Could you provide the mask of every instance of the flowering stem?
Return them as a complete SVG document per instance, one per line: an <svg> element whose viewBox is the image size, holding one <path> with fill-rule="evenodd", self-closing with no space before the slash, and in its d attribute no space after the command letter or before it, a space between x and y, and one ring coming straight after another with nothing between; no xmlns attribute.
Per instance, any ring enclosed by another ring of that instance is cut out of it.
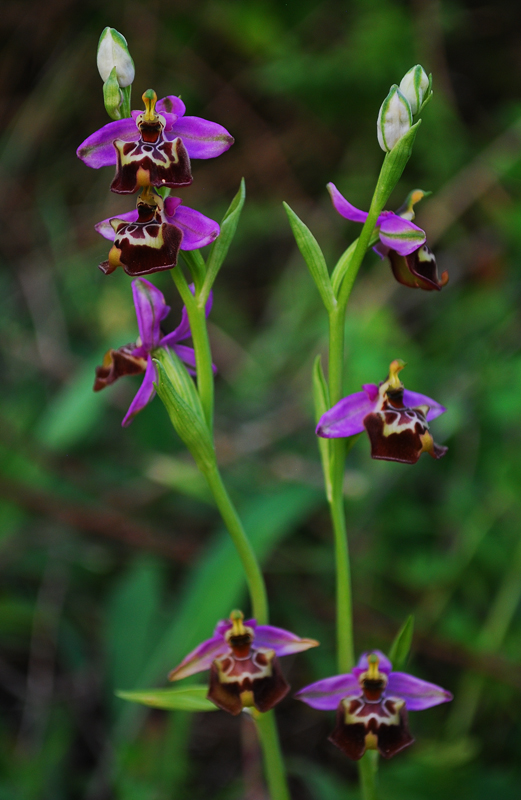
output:
<svg viewBox="0 0 521 800"><path fill-rule="evenodd" d="M378 751L368 750L359 762L359 773L363 800L378 800L376 782L378 762Z"/></svg>
<svg viewBox="0 0 521 800"><path fill-rule="evenodd" d="M252 612L258 623L264 625L269 623L268 599L263 576L257 558L233 503L222 480L216 461L212 462L203 471L222 518L227 528L240 559L245 575L251 600ZM204 297L201 290L200 270L204 268L204 262L193 264L187 259L190 267L195 273L195 297L191 292L184 275L180 269L172 269L172 276L187 309L195 352L198 389L206 421L211 435L213 424L213 411L214 399L212 361L207 329ZM257 725L264 758L266 776L272 800L290 800L281 750L273 711L257 716Z"/></svg>
<svg viewBox="0 0 521 800"><path fill-rule="evenodd" d="M259 624L268 624L268 608L266 588L260 567L250 542L245 532L240 519L224 485L216 463L205 471L205 476L214 497L220 513L225 523L241 560L248 584L252 605L253 615Z"/></svg>
<svg viewBox="0 0 521 800"><path fill-rule="evenodd" d="M198 389L207 425L211 434L213 427L214 387L211 353L206 323L205 305L200 303L197 288L195 298L190 290L185 277L181 269L176 268L171 271L173 279L179 291L187 310L195 352Z"/></svg>
<svg viewBox="0 0 521 800"><path fill-rule="evenodd" d="M338 666L340 673L348 672L354 664L351 585L349 556L343 497L343 483L345 452L345 444L343 439L333 439L329 441L331 494L330 509L334 534L335 546L336 581L336 602L337 650ZM342 397L344 350L344 317L337 305L329 314L330 335L329 348L329 390L331 407Z"/></svg>
<svg viewBox="0 0 521 800"><path fill-rule="evenodd" d="M274 712L270 712L254 715L261 745L263 753L266 772L266 777L271 800L290 800L290 796L286 778L285 770L280 747Z"/></svg>

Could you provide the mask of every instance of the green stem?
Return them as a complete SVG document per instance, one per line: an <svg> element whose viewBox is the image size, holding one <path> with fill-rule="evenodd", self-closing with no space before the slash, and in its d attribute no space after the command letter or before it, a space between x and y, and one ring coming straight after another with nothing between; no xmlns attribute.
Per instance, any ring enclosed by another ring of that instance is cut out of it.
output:
<svg viewBox="0 0 521 800"><path fill-rule="evenodd" d="M216 463L204 473L215 500L220 513L224 521L241 560L246 577L252 602L253 615L259 624L268 624L268 610L267 595L263 576L255 554L250 542L247 537L239 517L225 487Z"/></svg>
<svg viewBox="0 0 521 800"><path fill-rule="evenodd" d="M263 753L267 783L271 800L290 800L290 795L287 783L284 765L281 752L274 712L269 712L255 715L256 724Z"/></svg>
<svg viewBox="0 0 521 800"><path fill-rule="evenodd" d="M122 118L127 118L131 117L131 86L127 86L121 90L122 95L121 112Z"/></svg>
<svg viewBox="0 0 521 800"><path fill-rule="evenodd" d="M205 304L200 303L200 294L192 295L184 275L180 268L176 268L171 271L172 276L187 309L195 352L198 389L207 425L211 435L213 428L214 384L211 353L206 323Z"/></svg>
<svg viewBox="0 0 521 800"><path fill-rule="evenodd" d="M339 672L344 673L349 671L354 664L354 654L350 566L347 535L344 509L343 486L345 455L345 443L343 439L333 439L329 441L330 457L330 471L331 493L330 510L334 535L335 546L337 655ZM344 313L336 306L329 314L329 390L331 407L341 399L343 388L344 339Z"/></svg>
<svg viewBox="0 0 521 800"><path fill-rule="evenodd" d="M377 793L377 785L376 785L378 761L378 751L368 750L359 762L359 774L363 800L378 800Z"/></svg>

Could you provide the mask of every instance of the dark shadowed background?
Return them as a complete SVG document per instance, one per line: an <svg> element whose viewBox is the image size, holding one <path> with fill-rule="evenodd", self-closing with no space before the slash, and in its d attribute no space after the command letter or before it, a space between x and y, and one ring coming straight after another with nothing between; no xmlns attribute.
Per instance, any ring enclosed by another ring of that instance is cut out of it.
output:
<svg viewBox="0 0 521 800"><path fill-rule="evenodd" d="M417 217L451 282L439 295L401 288L377 256L368 256L349 306L347 323L348 391L384 379L391 358L406 360L405 385L440 400L449 411L431 426L436 439L451 449L441 462L424 457L415 467L371 461L364 437L349 455L345 489L353 563L357 649L386 648L409 612L417 619L409 670L454 692L455 702L410 717L417 744L381 768L382 797L391 800L517 798L519 794L521 616L520 463L521 13L518 2L348 0L120 2L3 0L1 12L0 110L3 123L1 144L0 403L0 800L154 800L263 798L255 743L247 723L223 714L148 713L114 698L114 690L166 685L166 673L236 605L247 604L240 571L210 498L157 398L126 430L119 424L140 382L132 377L98 395L91 392L94 368L105 352L137 337L129 278L120 270L107 278L96 268L108 246L92 229L96 220L131 209L133 199L109 194L112 169L90 170L74 157L79 142L107 121L94 54L101 29L110 24L126 35L136 66L133 108L146 88L183 96L188 112L220 122L237 138L234 147L219 159L193 163L194 185L180 193L184 202L219 220L244 176L248 195L238 234L216 285L210 332L218 370L216 424L220 462L266 570L274 623L320 640L323 647L284 662L293 688L334 673L334 579L331 535L314 432L310 385L312 359L326 347L326 319L314 286L294 245L281 203L285 199L314 231L332 265L358 231L333 211L324 185L331 179L353 203L367 209L382 156L376 140L375 117L389 87L417 62L434 73L434 99L425 111L413 156L388 207L397 208L412 188L431 190ZM333 719L289 698L277 710L295 800L356 798L356 769L326 740ZM181 306L168 272L153 277L174 309L166 324L173 329Z"/></svg>

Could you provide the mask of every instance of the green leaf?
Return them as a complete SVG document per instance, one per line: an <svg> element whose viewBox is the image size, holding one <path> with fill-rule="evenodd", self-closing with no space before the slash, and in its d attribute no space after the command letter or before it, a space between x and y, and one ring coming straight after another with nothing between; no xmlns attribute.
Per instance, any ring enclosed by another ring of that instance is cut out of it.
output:
<svg viewBox="0 0 521 800"><path fill-rule="evenodd" d="M114 66L108 78L103 85L103 95L105 108L109 116L114 120L119 120L122 116L120 109L122 101L121 91L119 85L116 72L118 72Z"/></svg>
<svg viewBox="0 0 521 800"><path fill-rule="evenodd" d="M104 393L94 393L93 388L95 367L100 363L100 356L85 362L72 377L72 379L56 393L38 421L35 432L36 439L47 447L58 451L70 448L87 436L95 427L105 410L105 406L108 398Z"/></svg>
<svg viewBox="0 0 521 800"><path fill-rule="evenodd" d="M322 298L324 305L329 312L335 307L336 301L328 271L325 259L316 239L308 228L293 211L288 204L284 202L283 204L289 219L290 224L298 247L305 261Z"/></svg>
<svg viewBox="0 0 521 800"><path fill-rule="evenodd" d="M191 452L200 470L204 473L212 466L215 460L215 453L207 426L202 417L200 402L189 405L177 391L171 379L173 372L172 370L167 371L159 359L154 359L157 366L158 376L156 387L157 393L164 404L176 431Z"/></svg>
<svg viewBox="0 0 521 800"><path fill-rule="evenodd" d="M189 269L194 281L197 293L203 285L206 274L206 264L202 255L199 250L195 250L191 251L181 251L182 256Z"/></svg>
<svg viewBox="0 0 521 800"><path fill-rule="evenodd" d="M418 120L409 130L386 155L383 163L373 201L379 208L383 208L399 180L411 155L417 131L422 120Z"/></svg>
<svg viewBox="0 0 521 800"><path fill-rule="evenodd" d="M414 623L414 616L410 615L406 620L398 632L389 651L389 658L393 665L394 671L399 671L403 669L407 662L412 642Z"/></svg>
<svg viewBox="0 0 521 800"><path fill-rule="evenodd" d="M359 239L356 239L344 252L340 257L332 272L331 280L334 293L337 298L344 277L348 274L352 259ZM367 247L368 250L374 246L378 242L379 234L374 234L371 238Z"/></svg>
<svg viewBox="0 0 521 800"><path fill-rule="evenodd" d="M329 390L326 382L321 363L321 357L319 354L315 360L313 368L313 391L315 411L315 417L317 424L322 415L330 408ZM325 481L326 491L328 502L332 502L332 488L330 470L330 451L329 440L322 437L317 437Z"/></svg>
<svg viewBox="0 0 521 800"><path fill-rule="evenodd" d="M226 256L234 237L245 200L245 182L242 178L239 190L233 199L220 224L220 234L211 247L206 266L207 271L202 293L202 302L205 303L208 298L212 286Z"/></svg>
<svg viewBox="0 0 521 800"><path fill-rule="evenodd" d="M116 695L122 699L156 708L168 710L177 710L197 712L218 710L217 706L207 699L208 688L205 684L187 687L166 689L154 689L139 691L117 691Z"/></svg>

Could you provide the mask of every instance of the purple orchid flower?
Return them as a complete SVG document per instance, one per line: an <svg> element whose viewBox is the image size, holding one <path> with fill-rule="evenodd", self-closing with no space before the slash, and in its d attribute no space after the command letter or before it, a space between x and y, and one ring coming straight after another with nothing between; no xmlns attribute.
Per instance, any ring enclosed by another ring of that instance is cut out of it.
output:
<svg viewBox="0 0 521 800"><path fill-rule="evenodd" d="M267 711L286 696L290 689L277 662L279 657L306 650L319 644L316 640L301 638L286 630L268 625L257 625L255 618L245 621L242 612L236 610L231 613L229 620L220 621L216 626L213 637L203 642L183 659L181 663L169 674L169 680L175 681L205 670L210 669L210 681L208 698L220 708L236 716L246 707L253 707L262 712Z"/></svg>
<svg viewBox="0 0 521 800"><path fill-rule="evenodd" d="M363 385L363 391L352 394L341 400L321 417L315 432L323 438L346 438L367 431L371 444L371 458L413 464L417 462L422 453L427 452L435 459L441 458L449 449L435 443L429 431L428 421L433 420L447 410L431 398L405 389L398 375L406 364L400 360L395 360L390 365L388 378L378 386L374 384Z"/></svg>
<svg viewBox="0 0 521 800"><path fill-rule="evenodd" d="M156 103L157 97L152 89L143 94L146 112L132 111L132 117L110 122L87 138L78 148L77 155L87 166L97 169L104 166L118 166L111 190L120 193L132 193L140 186L149 185L173 187L191 184L190 158L208 159L221 155L233 144L234 140L223 126L198 117L185 116L185 105L178 96L168 96Z"/></svg>
<svg viewBox="0 0 521 800"><path fill-rule="evenodd" d="M396 212L385 211L378 217L376 225L380 241L373 249L383 258L388 256L394 277L400 283L411 288L418 288L429 291L439 290L448 283L448 272L444 271L439 279L434 255L427 245L425 232L411 221L414 217L414 205L426 195L422 190L414 190L409 195L403 207ZM334 207L339 214L350 221L365 223L368 213L358 209L348 202L332 182L327 185Z"/></svg>
<svg viewBox="0 0 521 800"><path fill-rule="evenodd" d="M421 710L452 700L452 694L443 688L405 673L392 671L392 664L386 656L379 651L362 655L358 664L350 673L320 680L300 690L295 696L312 707L321 710L337 710L336 728L328 739L352 759L359 760L367 749L377 749L383 757L390 758L415 741L409 732L407 712Z"/></svg>
<svg viewBox="0 0 521 800"><path fill-rule="evenodd" d="M179 343L191 336L187 310L183 307L181 322L173 332L163 336L160 329L160 324L170 311L170 307L166 305L163 294L150 282L142 278L132 281L132 289L138 324L139 338L137 343L124 346L116 350L112 349L106 353L101 367L97 367L94 391L98 391L113 383L122 376L144 374L144 379L121 424L126 427L132 422L133 417L149 403L155 395L154 383L157 379L156 370L153 360L153 352L160 347L172 349L187 366L189 372L195 376L195 353L193 349ZM213 298L211 292L206 307L206 317L210 312Z"/></svg>
<svg viewBox="0 0 521 800"><path fill-rule="evenodd" d="M104 237L114 242L107 261L102 262L99 267L106 274L113 272L118 266L122 266L126 273L132 276L142 275L173 268L177 262L178 251L198 249L212 242L218 237L220 230L218 223L195 210L181 204L181 198L168 197L164 200L149 187L142 192L138 200L137 208L116 217L108 218L96 224L95 229Z"/></svg>

